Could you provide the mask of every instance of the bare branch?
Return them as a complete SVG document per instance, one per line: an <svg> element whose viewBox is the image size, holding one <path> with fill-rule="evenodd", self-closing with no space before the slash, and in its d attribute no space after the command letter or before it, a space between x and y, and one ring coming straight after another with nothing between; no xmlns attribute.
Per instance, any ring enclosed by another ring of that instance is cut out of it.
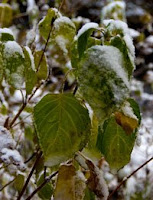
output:
<svg viewBox="0 0 153 200"><path fill-rule="evenodd" d="M153 160L153 157L150 158L150 159L145 162L135 170L128 176L122 180L120 184L114 189L116 190L113 190L111 194L109 196L107 200L109 200L118 189L132 176L138 171L151 161Z"/></svg>

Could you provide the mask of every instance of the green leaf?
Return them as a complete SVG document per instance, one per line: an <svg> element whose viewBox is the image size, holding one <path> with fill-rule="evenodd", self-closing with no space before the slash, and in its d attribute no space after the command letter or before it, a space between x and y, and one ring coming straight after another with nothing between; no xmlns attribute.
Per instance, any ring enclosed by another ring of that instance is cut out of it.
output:
<svg viewBox="0 0 153 200"><path fill-rule="evenodd" d="M129 96L129 85L128 76L123 66L123 58L121 53L116 47L110 46L103 46L97 45L87 49L87 50L79 64L79 67L77 72L79 87L80 85L80 91L84 98L89 104L94 111L98 120L101 122L109 116L115 110L118 105L122 104L125 99Z"/></svg>
<svg viewBox="0 0 153 200"><path fill-rule="evenodd" d="M24 183L24 177L25 179L24 175L20 174L18 174L14 182L13 181L13 185L16 191L18 191L20 193L23 187Z"/></svg>
<svg viewBox="0 0 153 200"><path fill-rule="evenodd" d="M3 65L4 69L5 77L8 83L13 86L13 87L17 89L21 89L22 85L24 81L24 55L22 49L20 45L14 41L9 41L5 43L4 42L3 51Z"/></svg>
<svg viewBox="0 0 153 200"><path fill-rule="evenodd" d="M81 149L85 146L89 136L90 132L90 121L87 109L80 105L79 101L71 94L48 94L35 106L34 111L34 119L37 130L40 146L43 152L45 160L45 164L48 166L56 165L72 157L74 153Z"/></svg>
<svg viewBox="0 0 153 200"><path fill-rule="evenodd" d="M9 41L14 41L14 37L13 33L10 29L6 28L0 28L0 41L4 42Z"/></svg>
<svg viewBox="0 0 153 200"><path fill-rule="evenodd" d="M65 17L62 16L62 17L57 18L54 23L54 26L52 34L52 39L53 39L52 41L67 55L69 51L73 41L76 31L75 25L74 24L69 18Z"/></svg>
<svg viewBox="0 0 153 200"><path fill-rule="evenodd" d="M34 58L31 51L29 47L25 47L23 48L25 59L25 77L26 89L26 93L29 94L32 92L33 88L35 85L37 80L36 77L35 66L34 62Z"/></svg>
<svg viewBox="0 0 153 200"><path fill-rule="evenodd" d="M78 68L79 59L78 48L77 47L78 41L79 40L75 39L74 40L72 43L70 51L71 63L73 68Z"/></svg>
<svg viewBox="0 0 153 200"><path fill-rule="evenodd" d="M105 157L106 161L109 163L110 167L115 169L119 169L125 165L130 161L130 156L134 145L135 139L136 138L135 133L130 134L126 134L126 133L120 125L118 125L114 117L111 117L109 120L105 121L102 131L99 127L99 133L97 141L97 146L101 152L102 152Z"/></svg>
<svg viewBox="0 0 153 200"><path fill-rule="evenodd" d="M13 13L11 6L9 4L1 3L0 4L0 27L9 27L12 23L13 15L12 17Z"/></svg>
<svg viewBox="0 0 153 200"><path fill-rule="evenodd" d="M91 134L90 138L87 145L83 150L82 153L87 157L88 157L94 161L98 161L101 157L102 155L100 151L99 150L96 145L98 133L98 127L99 123L95 115L93 115L92 119Z"/></svg>
<svg viewBox="0 0 153 200"><path fill-rule="evenodd" d="M37 72L37 76L38 80L46 79L48 74L48 69L47 60L45 54L43 55L43 51L35 51L34 56L35 67ZM43 57L41 60L42 54L43 56Z"/></svg>
<svg viewBox="0 0 153 200"><path fill-rule="evenodd" d="M56 18L58 14L58 11L55 9L52 8L48 9L47 15L39 22L39 31L41 36L42 36L46 41L48 37L54 21Z"/></svg>
<svg viewBox="0 0 153 200"><path fill-rule="evenodd" d="M83 55L85 50L86 50L88 41L88 40L93 31L98 28L98 24L96 23L88 23L84 25L79 31L77 36L78 38L78 49L80 60Z"/></svg>
<svg viewBox="0 0 153 200"><path fill-rule="evenodd" d="M139 122L139 126L141 122L141 115L139 106L135 100L131 98L130 97L127 101L129 102L131 107L132 107L134 113L137 117Z"/></svg>
<svg viewBox="0 0 153 200"><path fill-rule="evenodd" d="M85 196L83 200L95 200L95 198L96 198L94 193L92 191L87 188L86 188L85 192Z"/></svg>
<svg viewBox="0 0 153 200"><path fill-rule="evenodd" d="M45 185L40 191L39 189L38 196L43 200L51 199L51 197L53 194L53 188L51 183L50 182L46 184ZM42 174L39 179L37 183L37 186L41 185L44 181L44 174Z"/></svg>
<svg viewBox="0 0 153 200"><path fill-rule="evenodd" d="M113 46L114 46L119 49L122 53L124 61L124 67L125 69L128 73L128 78L130 79L134 68L135 68L134 60L131 57L125 42L121 37L117 36L115 38L114 36L111 40L110 44Z"/></svg>
<svg viewBox="0 0 153 200"><path fill-rule="evenodd" d="M66 164L68 165L61 165L59 170L55 192L54 200L62 200L60 199L67 200L75 200L75 174L76 176L75 167L73 165L69 164L70 165Z"/></svg>

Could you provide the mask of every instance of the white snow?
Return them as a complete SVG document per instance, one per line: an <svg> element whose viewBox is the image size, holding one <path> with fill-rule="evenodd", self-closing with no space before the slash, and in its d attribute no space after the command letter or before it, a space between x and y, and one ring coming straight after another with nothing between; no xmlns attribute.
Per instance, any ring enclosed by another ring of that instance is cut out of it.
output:
<svg viewBox="0 0 153 200"><path fill-rule="evenodd" d="M130 28L129 27L130 35L132 38L136 38L140 36L140 33L134 29Z"/></svg>
<svg viewBox="0 0 153 200"><path fill-rule="evenodd" d="M128 76L124 69L123 68L123 60L121 52L115 47L111 46L105 46L95 45L97 46L93 46L92 49L99 50L100 54L101 55L97 55L97 51L91 51L96 55L92 57L96 58L96 57L98 58L93 61L95 64L95 65L99 66L101 64L99 63L102 59L104 63L105 61L105 65L108 66L109 69L110 65L112 69L117 75L119 77L123 80L127 87L129 88L129 85ZM114 87L115 89L115 86Z"/></svg>
<svg viewBox="0 0 153 200"><path fill-rule="evenodd" d="M12 35L14 39L14 35L11 29L7 28L0 28L0 37L1 35L1 34L6 33Z"/></svg>
<svg viewBox="0 0 153 200"><path fill-rule="evenodd" d="M12 56L16 56L16 53L19 53L24 59L24 55L21 47L17 42L13 41L9 41L5 43L4 48L4 53L6 58L10 58Z"/></svg>
<svg viewBox="0 0 153 200"><path fill-rule="evenodd" d="M135 56L135 48L133 44L133 42L130 36L131 35L126 34L123 38L126 44L126 45L128 48L130 52L133 57Z"/></svg>
<svg viewBox="0 0 153 200"><path fill-rule="evenodd" d="M31 49L27 46L25 46L25 48L29 55L31 63L31 66L34 72L35 70L36 72L34 60L34 56L32 54Z"/></svg>
<svg viewBox="0 0 153 200"><path fill-rule="evenodd" d="M35 41L36 35L36 31L35 27L29 31L28 32L26 36L26 45L29 46Z"/></svg>
<svg viewBox="0 0 153 200"><path fill-rule="evenodd" d="M11 8L11 6L9 4L5 3L0 3L0 7L7 7Z"/></svg>
<svg viewBox="0 0 153 200"><path fill-rule="evenodd" d="M69 43L69 40L65 38L65 37L61 35L57 35L55 38L55 40L56 42L66 55L68 52L66 45Z"/></svg>
<svg viewBox="0 0 153 200"><path fill-rule="evenodd" d="M1 152L3 148L14 148L15 146L15 142L12 137L11 133L5 128L2 126L0 126L0 152Z"/></svg>
<svg viewBox="0 0 153 200"><path fill-rule="evenodd" d="M147 76L147 80L145 80L149 83L153 83L153 71L150 70L146 72L148 73L146 74Z"/></svg>
<svg viewBox="0 0 153 200"><path fill-rule="evenodd" d="M77 38L78 38L84 33L88 30L91 29L95 29L99 27L99 25L97 23L91 22L86 24L78 31Z"/></svg>
<svg viewBox="0 0 153 200"><path fill-rule="evenodd" d="M59 30L61 25L61 24L65 24L68 25L69 23L69 26L73 27L75 30L75 26L74 23L67 17L62 17L64 16L57 18L54 23L54 26L56 30Z"/></svg>
<svg viewBox="0 0 153 200"><path fill-rule="evenodd" d="M129 34L130 34L129 31L127 24L124 22L119 20L107 19L108 20L103 20L103 24L106 26L108 26L108 30L113 31L117 29L122 30L124 35Z"/></svg>
<svg viewBox="0 0 153 200"><path fill-rule="evenodd" d="M153 45L153 35L150 35L150 36L146 38L146 42L151 43L149 44Z"/></svg>
<svg viewBox="0 0 153 200"><path fill-rule="evenodd" d="M122 21L118 20L108 19L110 20L104 20L103 23L105 26L109 26L106 28L111 32L115 31L117 28L117 30L121 30L123 33L123 38L130 53L132 57L131 58L134 62L135 52L135 46L134 48L132 37L130 36L130 32L126 23Z"/></svg>
<svg viewBox="0 0 153 200"><path fill-rule="evenodd" d="M125 102L123 106L122 105L122 110L125 116L127 116L134 119L138 120L138 119L135 115L132 108L131 107L129 102Z"/></svg>
<svg viewBox="0 0 153 200"><path fill-rule="evenodd" d="M14 150L6 148L3 148L1 152L2 154L1 159L4 163L9 164L13 164L19 167L20 170L24 170L25 168L25 167L22 156L20 154L17 150L14 149Z"/></svg>
<svg viewBox="0 0 153 200"><path fill-rule="evenodd" d="M107 5L103 7L102 12L102 18L108 17L106 16L110 14L109 13L113 14L114 18L117 19L117 13L118 15L117 11L120 11L121 13L120 8L124 14L125 10L126 5L125 2L121 1L114 1L112 2L111 2ZM115 9L116 12L114 12Z"/></svg>

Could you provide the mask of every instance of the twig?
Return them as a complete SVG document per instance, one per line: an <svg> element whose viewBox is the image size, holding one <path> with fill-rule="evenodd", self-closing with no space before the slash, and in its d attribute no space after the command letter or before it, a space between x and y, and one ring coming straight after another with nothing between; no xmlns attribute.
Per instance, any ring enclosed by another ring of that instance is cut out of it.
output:
<svg viewBox="0 0 153 200"><path fill-rule="evenodd" d="M28 200L32 199L32 197L46 185L46 184L59 172L57 171L55 172L49 176L49 177L45 179L43 183L35 189L32 193L26 200Z"/></svg>
<svg viewBox="0 0 153 200"><path fill-rule="evenodd" d="M9 185L15 181L16 177L14 179L10 181L1 188L0 191L1 191Z"/></svg>
<svg viewBox="0 0 153 200"><path fill-rule="evenodd" d="M32 176L34 171L41 156L42 156L42 152L40 152L37 157L35 162L30 172L24 185L21 191L21 192L18 197L17 200L20 200L26 189L29 182L31 178L31 176Z"/></svg>
<svg viewBox="0 0 153 200"><path fill-rule="evenodd" d="M24 163L26 164L27 163L35 157L37 153L35 151Z"/></svg>
<svg viewBox="0 0 153 200"><path fill-rule="evenodd" d="M128 176L122 180L120 184L115 188L115 191L114 189L110 195L109 195L107 200L109 200L118 189L132 176L138 171L142 168L152 160L153 160L153 157L152 157L144 163L135 170Z"/></svg>

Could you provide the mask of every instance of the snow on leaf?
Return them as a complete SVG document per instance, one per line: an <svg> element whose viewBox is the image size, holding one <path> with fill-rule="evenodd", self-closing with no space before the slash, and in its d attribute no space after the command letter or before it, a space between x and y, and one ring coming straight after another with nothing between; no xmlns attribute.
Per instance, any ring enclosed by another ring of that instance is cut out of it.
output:
<svg viewBox="0 0 153 200"><path fill-rule="evenodd" d="M4 28L0 28L0 41L4 42L9 41L14 41L14 35L12 31L10 30L12 29Z"/></svg>
<svg viewBox="0 0 153 200"><path fill-rule="evenodd" d="M75 176L76 172L75 171L75 167L73 165L69 164L65 165L64 164L60 166L58 175L56 187L55 192L54 200L64 200L62 199L69 200L75 200Z"/></svg>
<svg viewBox="0 0 153 200"><path fill-rule="evenodd" d="M34 120L37 130L38 137L40 145L44 155L45 161L45 165L50 166L56 165L72 157L74 153L81 149L86 145L88 138L90 134L90 121L87 109L81 106L78 100L70 94L48 94L35 106L34 111Z"/></svg>
<svg viewBox="0 0 153 200"><path fill-rule="evenodd" d="M135 68L134 59L134 55L132 56L130 56L130 53L127 48L126 44L123 37L122 39L120 36L116 36L112 38L111 39L110 43L113 47L114 46L120 50L123 56L124 64L123 66L128 73L128 77L130 81L132 73ZM134 45L132 44L131 44L132 46Z"/></svg>
<svg viewBox="0 0 153 200"><path fill-rule="evenodd" d="M102 20L107 19L123 20L123 21L127 20L125 18L125 6L126 8L125 2L121 1L113 1L109 3L107 4L109 5L104 6L102 10Z"/></svg>
<svg viewBox="0 0 153 200"><path fill-rule="evenodd" d="M127 72L124 70L123 63L123 58L121 52L116 48L112 46L103 46L97 45L88 49L79 64L77 75L80 88L80 91L85 99L89 104L94 111L98 120L102 121L110 115L118 104L121 104L124 100L124 99L128 97L129 93L129 84Z"/></svg>
<svg viewBox="0 0 153 200"><path fill-rule="evenodd" d="M87 184L90 190L94 192L97 197L97 200L107 200L109 194L108 191L108 187L103 177L102 171L90 160L88 159L86 159L86 164L87 164L90 171L90 176L87 181Z"/></svg>
<svg viewBox="0 0 153 200"><path fill-rule="evenodd" d="M82 57L85 50L86 50L87 44L88 39L93 31L98 28L98 24L96 23L88 23L84 25L79 31L77 35L78 41L78 51L80 59Z"/></svg>
<svg viewBox="0 0 153 200"><path fill-rule="evenodd" d="M20 45L14 41L9 41L3 44L4 45L2 55L3 53L3 65L4 69L5 77L9 84L18 89L20 89L22 86L24 79L24 55L22 49Z"/></svg>
<svg viewBox="0 0 153 200"><path fill-rule="evenodd" d="M76 30L75 27L74 23L67 17L62 17L64 16L57 18L54 23L54 26L52 34L53 43L54 41L56 45L58 45L59 48L66 54L68 54L69 51L75 35Z"/></svg>

